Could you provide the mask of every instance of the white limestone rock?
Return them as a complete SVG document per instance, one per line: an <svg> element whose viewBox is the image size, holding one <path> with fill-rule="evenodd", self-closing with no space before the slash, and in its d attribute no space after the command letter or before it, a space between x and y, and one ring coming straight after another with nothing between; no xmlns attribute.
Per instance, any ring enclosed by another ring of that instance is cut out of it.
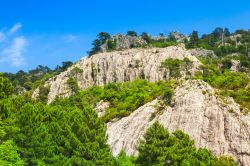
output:
<svg viewBox="0 0 250 166"><path fill-rule="evenodd" d="M50 91L48 97L48 103L51 103L56 96L66 97L70 95L68 88L66 83L70 76L71 70L77 67L83 71L77 75L78 84L81 89L85 89L96 84L101 86L110 83L115 83L119 82L132 81L136 79L141 78L145 79L151 82L154 82L160 80L168 79L168 72L166 69L160 68L162 62L168 58L178 59L183 60L185 57L189 59L194 63L189 72L193 74L199 70L200 61L187 50L186 50L184 46L171 46L166 48L153 48L147 49L139 48L126 50L122 51L118 51L102 53L94 55L89 58L82 59L75 64L66 71L48 80L46 84L50 86ZM185 72L181 75L185 78Z"/></svg>
<svg viewBox="0 0 250 166"><path fill-rule="evenodd" d="M240 112L239 105L235 103L232 98L226 98L224 99L216 95L216 93L214 89L206 83L202 81L194 81L190 80L185 82L180 86L175 89L175 93L173 99L173 107L167 107L159 116L157 104L161 101L157 100L148 103L136 110L129 116L115 122L111 122L107 124L107 129L108 141L115 156L123 149L129 155L137 155L136 147L148 127L157 120L166 128L171 132L179 129L190 135L191 138L194 139L197 147L205 147L211 150L213 154L220 156L221 155L227 155L231 156L237 160L239 164L247 166L250 165L250 115L243 116Z"/></svg>

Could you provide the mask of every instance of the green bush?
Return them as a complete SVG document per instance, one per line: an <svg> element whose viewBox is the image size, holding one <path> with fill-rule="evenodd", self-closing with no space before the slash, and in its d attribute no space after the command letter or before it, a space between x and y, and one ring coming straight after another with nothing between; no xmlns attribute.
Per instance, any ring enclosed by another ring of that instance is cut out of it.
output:
<svg viewBox="0 0 250 166"><path fill-rule="evenodd" d="M37 101L44 103L47 103L48 101L48 93L49 95L50 87L48 86L40 86L39 89L39 95L37 99Z"/></svg>
<svg viewBox="0 0 250 166"><path fill-rule="evenodd" d="M169 77L172 78L178 78L182 75L180 74L181 68L181 66L183 63L184 62L178 59L169 58L167 59L163 62L161 63L161 67L165 68L169 70Z"/></svg>
<svg viewBox="0 0 250 166"><path fill-rule="evenodd" d="M107 43L107 50L110 51L117 49L116 48L116 40L108 40Z"/></svg>
<svg viewBox="0 0 250 166"><path fill-rule="evenodd" d="M173 93L172 89L166 89L163 95L163 98L166 104L170 105L172 100Z"/></svg>

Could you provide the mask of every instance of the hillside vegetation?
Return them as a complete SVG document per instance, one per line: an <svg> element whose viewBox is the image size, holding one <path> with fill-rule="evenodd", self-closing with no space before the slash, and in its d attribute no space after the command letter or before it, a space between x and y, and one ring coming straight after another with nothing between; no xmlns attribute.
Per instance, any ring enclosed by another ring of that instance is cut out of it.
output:
<svg viewBox="0 0 250 166"><path fill-rule="evenodd" d="M166 59L162 62L160 67L169 71L169 80L154 82L140 79L131 82L115 83L110 83L103 86L93 86L84 90L80 89L74 77L69 78L67 83L72 91L72 96L65 98L57 97L51 104L47 104L49 89L43 86L46 80L68 69L73 63L67 62L53 70L45 66L39 66L34 70L28 72L20 71L15 74L9 73L0 74L0 165L101 165L119 165L123 166L136 165L193 165L224 166L237 165L233 158L225 156L218 157L213 155L208 149L196 148L193 140L186 134L179 130L172 133L156 122L147 130L137 148L139 156L128 156L123 151L115 158L107 142L106 123L118 120L129 115L136 109L157 98L163 100L165 106L171 106L173 91L183 79L199 79L205 81L215 88L219 96L232 97L241 107L241 112L248 116L250 108L250 86L249 82L250 60L249 54L250 40L250 32L242 30L230 33L228 29L217 28L210 34L204 34L200 38L197 31L193 31L191 35L187 36L177 33L171 33L167 36L161 34L157 37L153 37L144 32L139 37L135 31L128 31L127 36L140 39L141 44L128 46L131 48L136 47L166 47L183 43L187 49L205 48L214 51L215 55L208 55L204 57L197 55L202 64L193 77L189 71L192 62L187 58L182 60L171 58ZM93 43L93 48L89 51L89 56L103 51L103 45L107 46L106 51L119 50L117 41L107 33L101 32ZM99 101L109 102L109 106L103 116L99 117L94 109ZM36 88L40 89L39 97L35 100L30 96ZM231 71L235 61L239 62L235 70ZM184 70L185 77L180 79Z"/></svg>
<svg viewBox="0 0 250 166"><path fill-rule="evenodd" d="M111 155L110 149L106 142L105 126L103 120L98 118L96 112L91 107L92 101L97 101L101 98L113 102L113 108L109 111L111 112L120 107L126 107L123 109L128 109L132 107L137 107L145 102L155 95L160 95L159 88L165 87L165 93L170 94L171 90L168 86L163 86L165 83L149 83L145 81L136 81L132 83L118 84L114 84L108 85L103 88L99 87L93 87L69 99L59 99L50 105L35 102L31 103L27 101L21 96L12 96L13 88L10 83L6 78L0 77L1 96L0 101L1 130L0 159L1 165L125 165L128 163L141 165L154 164L162 164L166 162L188 164L200 164L205 163L209 165L217 165L219 163L234 165L234 161L229 158L215 158L208 150L202 149L195 149L194 142L190 140L188 136L180 131L177 131L171 135L157 123L152 126L145 135L145 141L142 141L138 148L139 152L139 157L126 157L121 151L121 155L116 158ZM122 106L123 101L128 102L124 104L139 103L132 106ZM130 86L131 92L125 92ZM103 93L99 99L96 97ZM175 149L179 150L178 154ZM136 94L137 96L131 97Z"/></svg>

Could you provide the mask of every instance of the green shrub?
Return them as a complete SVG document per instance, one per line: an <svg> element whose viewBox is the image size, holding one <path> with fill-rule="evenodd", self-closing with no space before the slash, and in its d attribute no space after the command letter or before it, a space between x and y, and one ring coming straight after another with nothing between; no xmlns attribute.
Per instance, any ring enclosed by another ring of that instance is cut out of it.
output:
<svg viewBox="0 0 250 166"><path fill-rule="evenodd" d="M68 82L66 82L72 94L73 93L74 94L78 92L80 89L79 87L76 79L72 77L71 77L66 81Z"/></svg>
<svg viewBox="0 0 250 166"><path fill-rule="evenodd" d="M47 103L48 101L48 93L49 95L50 87L48 86L40 86L39 89L39 95L37 99L37 101L44 103Z"/></svg>
<svg viewBox="0 0 250 166"><path fill-rule="evenodd" d="M70 76L76 78L78 74L80 74L84 71L78 67L74 67L70 72Z"/></svg>
<svg viewBox="0 0 250 166"><path fill-rule="evenodd" d="M182 75L180 73L181 67L181 66L183 63L184 62L178 59L175 59L169 58L167 59L163 62L161 63L161 67L165 68L169 70L169 77L172 78L178 78Z"/></svg>
<svg viewBox="0 0 250 166"><path fill-rule="evenodd" d="M107 50L110 51L117 49L116 48L116 40L108 40L107 43Z"/></svg>
<svg viewBox="0 0 250 166"><path fill-rule="evenodd" d="M170 105L171 103L172 98L173 94L173 93L172 89L166 89L163 95L163 98L166 104Z"/></svg>

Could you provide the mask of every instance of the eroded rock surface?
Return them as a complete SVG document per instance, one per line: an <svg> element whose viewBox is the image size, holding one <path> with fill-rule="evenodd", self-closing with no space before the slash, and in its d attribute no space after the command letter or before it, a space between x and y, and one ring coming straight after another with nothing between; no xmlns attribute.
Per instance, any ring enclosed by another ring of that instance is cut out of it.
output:
<svg viewBox="0 0 250 166"><path fill-rule="evenodd" d="M231 60L232 65L230 69L232 72L238 72L240 67L240 61L238 60Z"/></svg>
<svg viewBox="0 0 250 166"><path fill-rule="evenodd" d="M81 89L84 89L94 85L103 85L109 83L114 83L128 81L132 81L139 78L148 80L152 82L160 80L168 79L168 72L166 69L160 68L162 62L168 58L171 58L183 60L186 57L192 61L193 65L190 69L190 73L193 73L197 71L200 64L199 60L195 56L191 55L189 51L184 48L184 46L173 46L165 48L155 48L145 49L141 48L110 52L97 54L92 56L89 58L84 58L79 61L74 65L64 72L52 78L46 82L46 86L50 86L50 91L48 96L48 100L49 104L57 95L64 97L70 95L70 92L66 83L69 78L72 74L74 68L79 68L81 72L76 74L76 78ZM182 74L183 78L186 74Z"/></svg>
<svg viewBox="0 0 250 166"><path fill-rule="evenodd" d="M235 103L232 98L222 98L216 95L215 90L206 83L202 81L194 81L190 80L185 82L180 86L175 89L175 94L173 100L173 107L168 107L162 110L158 115L159 109L158 105L160 101L157 99L143 106L136 110L129 116L115 122L111 122L107 124L108 143L109 143L115 156L123 149L126 153L130 155L137 155L136 147L148 127L157 120L166 128L171 132L179 129L190 135L195 141L197 147L205 147L211 150L216 155L229 155L233 157L238 161L240 165L244 165L246 166L250 165L250 115L245 116L240 113L239 105Z"/></svg>
<svg viewBox="0 0 250 166"><path fill-rule="evenodd" d="M110 104L109 102L106 102L102 100L101 101L97 103L94 109L97 113L98 114L98 118L99 117L103 116L107 108L109 108Z"/></svg>
<svg viewBox="0 0 250 166"><path fill-rule="evenodd" d="M111 37L113 38L109 39L114 42L116 47L115 46L115 50L130 49L130 48L139 47L147 44L147 42L143 39L140 37L136 36L132 36L120 34L117 34ZM107 52L107 48L108 46L107 41L105 44L101 46L101 52Z"/></svg>
<svg viewBox="0 0 250 166"><path fill-rule="evenodd" d="M157 99L151 102L150 102L139 108L130 115L130 116L122 118L122 119L116 122L109 122L107 125L108 144L110 144L112 149L112 151L115 156L119 154L121 150L125 150L127 154L131 155L136 154L136 145L138 145L139 138L142 138L143 134L144 134L146 129L151 125L152 121L151 117L154 112L155 112L155 108L158 102L159 102Z"/></svg>
<svg viewBox="0 0 250 166"><path fill-rule="evenodd" d="M214 57L216 57L215 53L213 53L215 52L211 50L207 50L202 48L194 48L196 49L191 49L188 51L192 54L190 55L201 57L203 58L207 56Z"/></svg>

